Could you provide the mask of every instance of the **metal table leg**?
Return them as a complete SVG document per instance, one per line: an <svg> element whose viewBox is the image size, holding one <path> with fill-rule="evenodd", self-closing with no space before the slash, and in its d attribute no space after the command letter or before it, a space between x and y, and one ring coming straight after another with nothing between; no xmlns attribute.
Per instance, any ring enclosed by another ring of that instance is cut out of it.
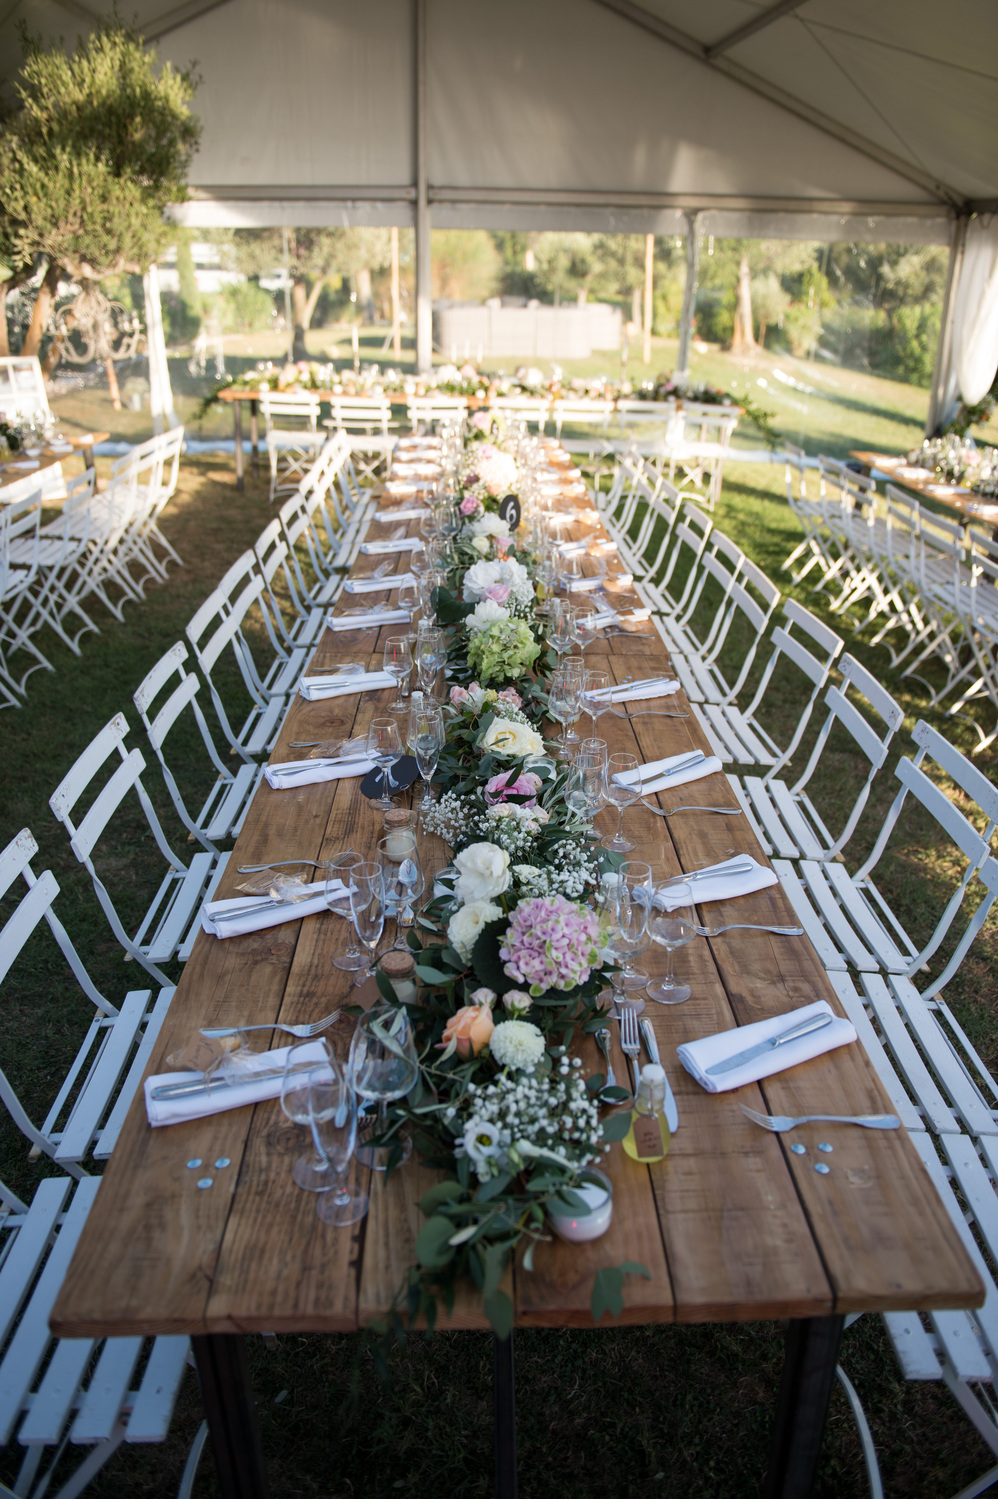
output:
<svg viewBox="0 0 998 1499"><path fill-rule="evenodd" d="M830 1397L834 1381L844 1320L842 1314L791 1321L786 1334L785 1356L766 1481L763 1490L763 1499L808 1499L812 1492L819 1463Z"/></svg>
<svg viewBox="0 0 998 1499"><path fill-rule="evenodd" d="M242 419L241 404L238 398L232 401L233 410L236 475L236 485L237 491L242 492L244 488L244 479L243 474L244 470L242 440Z"/></svg>
<svg viewBox="0 0 998 1499"><path fill-rule="evenodd" d="M251 467L254 478L259 473L259 428L258 413L259 403L256 397L250 399L250 430L251 452Z"/></svg>
<svg viewBox="0 0 998 1499"><path fill-rule="evenodd" d="M495 1493L496 1499L517 1499L517 1462L513 1332L503 1341L494 1335L494 1413Z"/></svg>
<svg viewBox="0 0 998 1499"><path fill-rule="evenodd" d="M197 1366L203 1402L214 1454L220 1492L224 1499L268 1499L269 1491L246 1355L245 1340L241 1335L215 1335L193 1336L192 1344Z"/></svg>

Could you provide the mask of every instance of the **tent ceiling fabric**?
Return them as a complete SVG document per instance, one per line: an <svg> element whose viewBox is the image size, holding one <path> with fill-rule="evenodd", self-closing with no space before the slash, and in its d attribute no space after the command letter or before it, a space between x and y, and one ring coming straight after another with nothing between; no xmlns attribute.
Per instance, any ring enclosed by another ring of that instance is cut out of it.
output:
<svg viewBox="0 0 998 1499"><path fill-rule="evenodd" d="M749 223L789 235L802 226L813 237L946 240L955 208L998 202L998 9L993 0L803 0L792 9L749 0L508 0L501 8L472 7L464 0L426 0L428 186L434 223L468 227L563 227L672 232L683 209L707 209L714 232L745 232ZM190 175L196 199L181 212L190 223L412 223L415 174L416 62L414 0L186 0L129 0L139 29L156 36L159 55L183 66L196 57L203 81L195 101L205 132ZM13 0L0 23L0 55L12 72L20 51L12 28L21 19L36 33L72 42L91 16L112 14L112 0ZM753 33L709 53L752 21L764 22Z"/></svg>

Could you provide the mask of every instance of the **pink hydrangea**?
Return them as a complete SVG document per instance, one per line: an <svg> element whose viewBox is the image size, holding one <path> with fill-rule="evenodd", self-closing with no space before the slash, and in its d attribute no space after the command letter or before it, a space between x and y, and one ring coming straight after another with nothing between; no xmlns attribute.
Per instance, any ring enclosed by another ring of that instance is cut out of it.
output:
<svg viewBox="0 0 998 1499"><path fill-rule="evenodd" d="M531 993L536 996L552 989L568 991L587 981L591 970L599 962L598 923L592 912L560 895L550 897L538 897L522 901L513 911L500 952L506 974L518 982L529 985Z"/></svg>
<svg viewBox="0 0 998 1499"><path fill-rule="evenodd" d="M479 500L474 497L469 495L462 500L459 507L462 514L466 516L474 516L481 512L483 508Z"/></svg>
<svg viewBox="0 0 998 1499"><path fill-rule="evenodd" d="M509 598L511 590L510 586L505 584L493 584L484 589L484 598L491 600L501 605L505 604Z"/></svg>
<svg viewBox="0 0 998 1499"><path fill-rule="evenodd" d="M484 794L487 802L494 805L505 801L511 796L526 797L530 799L519 804L530 807L536 806L536 795L542 784L538 776L530 772L522 773L511 779L509 771L492 777L484 786Z"/></svg>

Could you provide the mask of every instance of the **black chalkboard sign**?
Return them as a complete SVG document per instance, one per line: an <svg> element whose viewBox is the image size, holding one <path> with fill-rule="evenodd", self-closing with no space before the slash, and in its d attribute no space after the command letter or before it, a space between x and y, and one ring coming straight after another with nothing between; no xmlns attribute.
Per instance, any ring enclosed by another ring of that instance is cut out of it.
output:
<svg viewBox="0 0 998 1499"><path fill-rule="evenodd" d="M505 521L511 534L517 530L520 524L521 516L521 507L518 497L514 494L507 494L500 503L498 513L501 519Z"/></svg>
<svg viewBox="0 0 998 1499"><path fill-rule="evenodd" d="M381 770L376 768L366 774L360 784L360 789L365 796L372 798L392 797L407 789L420 777L415 757L404 755L389 768L389 779L386 786L385 777Z"/></svg>

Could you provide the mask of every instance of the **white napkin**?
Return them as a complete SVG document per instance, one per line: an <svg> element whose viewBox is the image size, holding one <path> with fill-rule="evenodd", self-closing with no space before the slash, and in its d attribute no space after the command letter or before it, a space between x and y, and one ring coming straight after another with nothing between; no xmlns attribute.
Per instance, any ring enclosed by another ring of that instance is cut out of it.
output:
<svg viewBox="0 0 998 1499"><path fill-rule="evenodd" d="M596 695L603 701L613 703L648 700L673 694L680 690L680 682L674 678L654 678L630 683L622 684L609 689L603 689Z"/></svg>
<svg viewBox="0 0 998 1499"><path fill-rule="evenodd" d="M604 580L602 576L597 577L585 577L573 580L568 583L568 590L571 592L583 592L594 591L598 589L602 586Z"/></svg>
<svg viewBox="0 0 998 1499"><path fill-rule="evenodd" d="M345 778L364 775L375 767L375 762L364 758L354 758L349 760L335 760L329 761L322 759L302 760L268 765L263 773L272 790L288 789Z"/></svg>
<svg viewBox="0 0 998 1499"><path fill-rule="evenodd" d="M21 471L31 471L40 467L40 463L38 459L28 459L13 462L11 466Z"/></svg>
<svg viewBox="0 0 998 1499"><path fill-rule="evenodd" d="M709 1092L716 1093L732 1090L797 1065L857 1039L857 1033L849 1021L835 1015L826 1001L819 1001L790 1012L681 1045L676 1050L683 1067ZM831 1024L762 1054L742 1065L723 1073L707 1076L707 1068L760 1042L780 1034L812 1016L824 1013L834 1015Z"/></svg>
<svg viewBox="0 0 998 1499"><path fill-rule="evenodd" d="M370 555L388 554L408 551L423 550L425 543L420 537L405 537L392 540L387 540L364 542L360 547L361 554Z"/></svg>
<svg viewBox="0 0 998 1499"><path fill-rule="evenodd" d="M399 574L391 574L381 577L366 577L347 580L344 585L344 591L351 594L358 594L383 591L393 591L403 585L416 582L415 576L410 572Z"/></svg>
<svg viewBox="0 0 998 1499"><path fill-rule="evenodd" d="M385 494L406 496L434 488L434 481L416 478L406 478L404 479L386 481L384 488Z"/></svg>
<svg viewBox="0 0 998 1499"><path fill-rule="evenodd" d="M423 505L391 507L379 509L374 513L373 520L383 523L387 523L399 520L418 519L428 514L428 508Z"/></svg>
<svg viewBox="0 0 998 1499"><path fill-rule="evenodd" d="M708 876L698 871L698 877L688 884L695 904L702 904L743 896L777 885L779 880L773 870L761 865L748 855L737 855L716 865L703 867L717 872ZM676 910L687 903L681 895L674 899L660 889L653 900L657 910ZM742 874L729 874L730 867L751 862L752 869ZM677 888L685 892L680 875L676 880ZM675 780L682 785L681 778Z"/></svg>
<svg viewBox="0 0 998 1499"><path fill-rule="evenodd" d="M332 698L379 690L395 685L395 679L384 671L359 672L349 676L338 674L303 677L298 684L299 694L307 701L320 701Z"/></svg>
<svg viewBox="0 0 998 1499"><path fill-rule="evenodd" d="M210 1116L227 1110L280 1097L283 1073L290 1045L254 1055L246 1064L247 1072L276 1074L255 1082L251 1081L226 1087L220 1081L210 1088L169 1100L154 1100L151 1092L156 1087L174 1082L195 1081L203 1075L196 1072L176 1072L150 1076L144 1082L145 1101L149 1123L154 1128ZM297 1055L304 1061L311 1061L313 1048L315 1064L319 1065L327 1059L322 1041L315 1041L309 1049L301 1048Z"/></svg>
<svg viewBox="0 0 998 1499"><path fill-rule="evenodd" d="M592 534L582 540L560 543L558 549L563 555L586 552L592 543L593 538Z"/></svg>
<svg viewBox="0 0 998 1499"><path fill-rule="evenodd" d="M612 624L618 621L619 617L616 611L612 609L595 610L589 617L594 627L601 628Z"/></svg>
<svg viewBox="0 0 998 1499"><path fill-rule="evenodd" d="M325 623L330 630L337 631L378 626L389 623L407 622L411 619L410 611L405 609L375 608L357 615L327 616Z"/></svg>
<svg viewBox="0 0 998 1499"><path fill-rule="evenodd" d="M319 881L303 887L311 893L307 900L275 904L265 895L257 897L245 896L217 901L201 906L201 928L209 935L225 938L264 930L328 909L325 881ZM245 916L215 924L212 918L221 911L247 907ZM346 893L347 887L340 882L333 893Z"/></svg>

